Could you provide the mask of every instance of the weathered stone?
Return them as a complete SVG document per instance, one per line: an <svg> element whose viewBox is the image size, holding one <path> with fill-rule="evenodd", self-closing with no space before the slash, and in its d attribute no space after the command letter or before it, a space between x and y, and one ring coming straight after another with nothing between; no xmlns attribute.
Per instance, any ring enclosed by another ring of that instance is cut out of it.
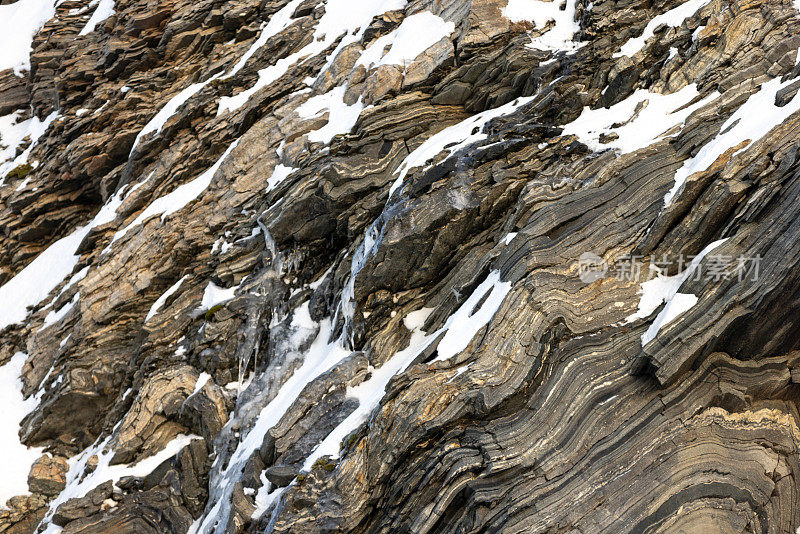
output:
<svg viewBox="0 0 800 534"><path fill-rule="evenodd" d="M59 526L66 526L68 523L91 516L99 512L102 508L105 501L111 497L113 484L110 480L89 491L85 496L68 500L59 506L55 511L52 518L52 522Z"/></svg>
<svg viewBox="0 0 800 534"><path fill-rule="evenodd" d="M293 481L298 474L297 469L286 465L279 466L272 466L264 471L264 476L276 487L284 487Z"/></svg>
<svg viewBox="0 0 800 534"><path fill-rule="evenodd" d="M54 497L64 489L66 481L66 474L70 468L65 458L46 454L34 462L28 477L28 484L29 488L32 492Z"/></svg>
<svg viewBox="0 0 800 534"><path fill-rule="evenodd" d="M798 226L797 56L800 20L792 3L775 0L710 1L678 20L687 3L542 2L535 21L517 20L507 0L424 0L381 14L376 2L271 1L123 3L91 32L81 32L95 7L67 0L33 39L30 72L0 72L0 114L21 121L57 114L42 135L9 149L0 196L0 291L50 246L68 266L19 322L0 331L0 364L24 351L23 395L39 402L22 423L22 442L48 451L31 469L31 496L16 496L0 515L4 532L32 532L64 482L66 455L81 469L68 491L89 479L95 488L57 506L52 521L66 533L185 533L196 520L220 532L601 532L658 531L793 532L800 526L798 424ZM652 310L642 302L643 282L617 275L622 257L639 257L643 272L676 277L679 268L661 261L693 256L722 238L713 255L761 258L761 275L744 285L735 277L684 279ZM361 65L363 51L426 9L455 29L403 65ZM590 252L610 269L589 283L581 278L581 257ZM112 484L105 463L136 470ZM675 296L696 304L675 314ZM265 511L265 479L276 493ZM142 129L162 111L160 128Z"/></svg>
<svg viewBox="0 0 800 534"><path fill-rule="evenodd" d="M36 528L47 512L47 504L46 500L43 496L34 494L29 496L20 496L12 497L6 504L6 509L0 509L0 532L7 534L29 534L35 532Z"/></svg>
<svg viewBox="0 0 800 534"><path fill-rule="evenodd" d="M30 101L30 97L25 78L17 76L12 69L0 71L0 116L7 115L15 111L23 111L27 109Z"/></svg>

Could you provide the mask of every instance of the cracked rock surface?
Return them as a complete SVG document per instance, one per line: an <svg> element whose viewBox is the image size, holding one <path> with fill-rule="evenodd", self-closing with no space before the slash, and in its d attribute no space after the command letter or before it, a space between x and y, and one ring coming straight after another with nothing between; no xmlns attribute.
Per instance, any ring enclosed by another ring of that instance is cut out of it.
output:
<svg viewBox="0 0 800 534"><path fill-rule="evenodd" d="M562 3L533 0L2 0L0 20L39 21L32 33L0 31L0 57L22 48L27 61L0 64L0 384L9 391L0 429L0 448L13 462L0 469L0 533L446 533L795 532L800 526L800 63L800 5L786 0L567 0Z"/></svg>

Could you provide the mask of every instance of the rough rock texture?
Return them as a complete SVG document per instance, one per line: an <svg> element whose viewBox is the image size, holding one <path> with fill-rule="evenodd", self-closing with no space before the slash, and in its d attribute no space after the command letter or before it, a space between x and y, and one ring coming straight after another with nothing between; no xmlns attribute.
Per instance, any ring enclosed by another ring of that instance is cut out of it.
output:
<svg viewBox="0 0 800 534"><path fill-rule="evenodd" d="M29 70L0 72L0 144L10 140L8 125L43 121L43 134L25 136L0 164L0 320L0 364L23 352L22 393L38 401L13 432L27 446L44 448L28 477L29 494L12 498L0 513L0 533L356 532L361 533L794 532L800 525L800 323L800 96L800 12L789 0L567 1L561 6L534 0L115 0L111 15L82 32L97 3L66 0L33 39ZM589 253L610 267L606 275L586 280L580 259ZM737 260L758 258L758 270L741 277ZM624 276L625 257L639 260L640 277ZM698 257L684 279L677 262ZM47 266L25 283L39 257Z"/></svg>
<svg viewBox="0 0 800 534"><path fill-rule="evenodd" d="M32 492L52 496L59 494L65 488L66 482L66 474L69 469L69 465L65 458L56 456L44 455L33 463L28 479L28 484L29 488Z"/></svg>

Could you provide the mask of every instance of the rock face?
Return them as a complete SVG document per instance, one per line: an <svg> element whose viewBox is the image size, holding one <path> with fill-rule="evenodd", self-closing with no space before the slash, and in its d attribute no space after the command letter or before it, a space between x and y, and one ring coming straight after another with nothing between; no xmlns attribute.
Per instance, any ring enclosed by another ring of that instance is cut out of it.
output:
<svg viewBox="0 0 800 534"><path fill-rule="evenodd" d="M56 456L44 455L33 463L28 479L28 487L32 492L50 496L58 495L65 487L66 483L66 474L69 469L68 462L64 458Z"/></svg>
<svg viewBox="0 0 800 534"><path fill-rule="evenodd" d="M120 0L43 2L32 43L0 34L0 49L28 51L0 69L0 365L23 352L21 420L0 429L0 442L42 449L27 478L0 512L0 533L148 533L793 532L800 527L800 290L800 57L800 11L787 0L594 1L482 0ZM0 20L33 4L0 1Z"/></svg>

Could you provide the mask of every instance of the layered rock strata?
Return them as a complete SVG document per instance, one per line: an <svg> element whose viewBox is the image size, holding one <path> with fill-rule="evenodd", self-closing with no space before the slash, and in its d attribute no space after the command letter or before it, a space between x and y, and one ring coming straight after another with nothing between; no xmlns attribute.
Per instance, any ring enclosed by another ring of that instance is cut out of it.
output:
<svg viewBox="0 0 800 534"><path fill-rule="evenodd" d="M596 1L480 0L41 1L17 0L0 8L53 10L31 41L30 62L0 71L0 303L0 363L22 362L20 427L0 429L37 452L25 484L0 513L0 532L130 533L359 532L794 532L800 525L798 397L800 378L798 307L800 228L799 6L783 0ZM583 261L588 255L608 270L587 279Z"/></svg>

